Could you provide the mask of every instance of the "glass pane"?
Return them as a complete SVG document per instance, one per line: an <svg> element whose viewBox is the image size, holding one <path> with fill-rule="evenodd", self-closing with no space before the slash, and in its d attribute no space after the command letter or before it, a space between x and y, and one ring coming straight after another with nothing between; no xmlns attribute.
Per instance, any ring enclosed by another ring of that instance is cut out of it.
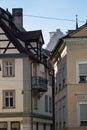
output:
<svg viewBox="0 0 87 130"><path fill-rule="evenodd" d="M45 95L45 112L48 112L48 97L49 96Z"/></svg>
<svg viewBox="0 0 87 130"><path fill-rule="evenodd" d="M37 68L36 64L33 64L33 76L37 76Z"/></svg>
<svg viewBox="0 0 87 130"><path fill-rule="evenodd" d="M13 98L10 98L10 106L13 107Z"/></svg>
<svg viewBox="0 0 87 130"><path fill-rule="evenodd" d="M11 76L12 74L12 67L8 68L11 69L9 71L11 72L9 72Z"/></svg>
<svg viewBox="0 0 87 130"><path fill-rule="evenodd" d="M13 124L12 122L12 126L11 130L20 130L20 123L18 122L14 122Z"/></svg>
<svg viewBox="0 0 87 130"><path fill-rule="evenodd" d="M87 121L87 104L80 104L80 121Z"/></svg>
<svg viewBox="0 0 87 130"><path fill-rule="evenodd" d="M38 101L36 96L34 99L34 109L37 109L38 107Z"/></svg>
<svg viewBox="0 0 87 130"><path fill-rule="evenodd" d="M79 74L82 75L87 75L87 64L79 64Z"/></svg>
<svg viewBox="0 0 87 130"><path fill-rule="evenodd" d="M9 105L9 99L7 98L5 98L5 106L8 107Z"/></svg>
<svg viewBox="0 0 87 130"><path fill-rule="evenodd" d="M0 122L0 129L5 128L7 128L7 123L6 122L2 122L1 124Z"/></svg>
<svg viewBox="0 0 87 130"><path fill-rule="evenodd" d="M10 94L10 96L13 96L13 91L11 91Z"/></svg>
<svg viewBox="0 0 87 130"><path fill-rule="evenodd" d="M9 73L8 67L6 67L6 75L10 74Z"/></svg>
<svg viewBox="0 0 87 130"><path fill-rule="evenodd" d="M8 92L5 92L5 96L8 96Z"/></svg>
<svg viewBox="0 0 87 130"><path fill-rule="evenodd" d="M6 66L8 66L8 62L5 62Z"/></svg>

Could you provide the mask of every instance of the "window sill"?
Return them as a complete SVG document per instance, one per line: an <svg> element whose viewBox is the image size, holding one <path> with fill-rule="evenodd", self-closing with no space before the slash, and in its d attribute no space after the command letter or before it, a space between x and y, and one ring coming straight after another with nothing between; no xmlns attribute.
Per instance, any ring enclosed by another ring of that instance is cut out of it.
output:
<svg viewBox="0 0 87 130"><path fill-rule="evenodd" d="M3 107L3 109L15 109L17 107Z"/></svg>
<svg viewBox="0 0 87 130"><path fill-rule="evenodd" d="M7 76L9 75L4 76L6 75L1 76L6 78L7 77L15 77L15 75Z"/></svg>
<svg viewBox="0 0 87 130"><path fill-rule="evenodd" d="M87 81L81 82L80 80L79 83L87 83Z"/></svg>

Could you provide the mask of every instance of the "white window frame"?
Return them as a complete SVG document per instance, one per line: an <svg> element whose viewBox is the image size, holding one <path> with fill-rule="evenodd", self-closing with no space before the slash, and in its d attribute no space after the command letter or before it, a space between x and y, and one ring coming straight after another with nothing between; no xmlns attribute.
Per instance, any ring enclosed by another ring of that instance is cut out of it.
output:
<svg viewBox="0 0 87 130"><path fill-rule="evenodd" d="M80 60L76 61L76 83L79 83L80 82L79 75L79 64L87 64L87 60L81 60L79 61Z"/></svg>
<svg viewBox="0 0 87 130"><path fill-rule="evenodd" d="M13 77L15 74L15 63L13 59L7 59L9 60L5 59L7 60L3 60L3 76L6 77Z"/></svg>
<svg viewBox="0 0 87 130"><path fill-rule="evenodd" d="M15 90L3 90L3 108L14 108L15 106ZM6 105L6 99L8 99L8 105ZM11 105L11 98L13 102L13 105ZM8 95L5 94L8 93ZM9 94L12 93L12 95Z"/></svg>

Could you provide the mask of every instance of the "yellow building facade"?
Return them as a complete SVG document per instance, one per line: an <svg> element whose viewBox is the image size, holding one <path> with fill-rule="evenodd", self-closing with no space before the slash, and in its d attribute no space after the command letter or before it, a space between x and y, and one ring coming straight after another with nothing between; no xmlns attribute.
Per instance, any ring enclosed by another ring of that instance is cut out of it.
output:
<svg viewBox="0 0 87 130"><path fill-rule="evenodd" d="M59 40L50 58L54 64L55 74L55 129L58 130L83 130L87 129L87 23L79 28L73 31L72 31L65 36Z"/></svg>

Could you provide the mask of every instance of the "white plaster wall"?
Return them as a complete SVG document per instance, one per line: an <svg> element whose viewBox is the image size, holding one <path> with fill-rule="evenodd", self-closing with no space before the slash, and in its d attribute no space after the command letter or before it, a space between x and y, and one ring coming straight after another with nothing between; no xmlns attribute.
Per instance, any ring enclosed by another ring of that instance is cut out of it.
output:
<svg viewBox="0 0 87 130"><path fill-rule="evenodd" d="M3 63L2 59L0 59L1 70L0 73L0 112L22 112L23 110L23 96L22 92L23 88L23 76L22 69L23 71L22 59L20 58L16 59L15 60L15 76L13 77L3 77L3 66L2 62ZM15 90L15 108L11 109L3 109L3 90Z"/></svg>

